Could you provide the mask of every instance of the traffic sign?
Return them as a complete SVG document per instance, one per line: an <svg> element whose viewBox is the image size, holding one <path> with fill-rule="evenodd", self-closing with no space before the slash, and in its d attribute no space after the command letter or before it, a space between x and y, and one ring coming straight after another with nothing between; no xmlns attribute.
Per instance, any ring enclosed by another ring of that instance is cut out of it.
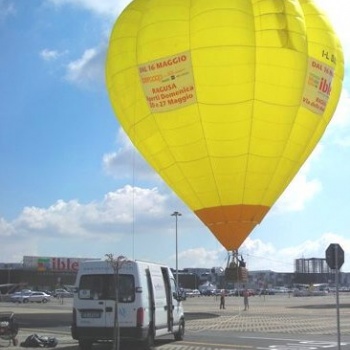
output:
<svg viewBox="0 0 350 350"><path fill-rule="evenodd" d="M338 244L330 244L326 251L326 261L328 265L331 269L334 269L339 270L343 264L344 262L344 251L340 245Z"/></svg>

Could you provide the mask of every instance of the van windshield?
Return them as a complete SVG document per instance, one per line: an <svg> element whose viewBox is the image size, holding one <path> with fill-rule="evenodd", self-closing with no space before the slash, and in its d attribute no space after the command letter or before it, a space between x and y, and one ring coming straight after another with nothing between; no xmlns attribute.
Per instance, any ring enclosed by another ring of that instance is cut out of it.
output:
<svg viewBox="0 0 350 350"><path fill-rule="evenodd" d="M82 299L107 300L115 300L114 281L115 276L110 274L103 274L89 275L91 274L81 276L79 284L79 298ZM134 275L129 275L119 274L119 286L118 291L119 295L118 302L133 302L135 299L135 292Z"/></svg>

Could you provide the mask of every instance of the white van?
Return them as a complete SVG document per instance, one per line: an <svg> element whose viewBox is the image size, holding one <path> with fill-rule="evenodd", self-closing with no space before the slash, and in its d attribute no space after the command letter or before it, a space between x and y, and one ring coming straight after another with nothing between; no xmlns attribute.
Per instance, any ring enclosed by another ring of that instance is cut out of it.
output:
<svg viewBox="0 0 350 350"><path fill-rule="evenodd" d="M175 340L182 340L185 332L185 321L181 298L177 290L175 280L169 267L151 263L136 261L125 261L116 273L108 261L86 261L81 263L77 276L74 296L73 311L72 338L78 340L81 349L89 349L95 341L114 340L115 309L118 304L118 318L120 340L143 342L144 346L149 349L153 346L154 338L173 333ZM118 303L115 302L116 288L118 282Z"/></svg>

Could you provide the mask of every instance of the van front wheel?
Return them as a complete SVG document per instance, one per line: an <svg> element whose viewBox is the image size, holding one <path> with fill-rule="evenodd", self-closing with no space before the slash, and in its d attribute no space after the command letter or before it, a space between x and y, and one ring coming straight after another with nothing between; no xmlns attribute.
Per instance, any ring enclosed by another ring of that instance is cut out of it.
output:
<svg viewBox="0 0 350 350"><path fill-rule="evenodd" d="M92 348L92 344L93 342L91 340L81 339L79 341L79 346L80 350L91 350Z"/></svg>
<svg viewBox="0 0 350 350"><path fill-rule="evenodd" d="M147 350L153 350L154 348L154 333L152 328L150 328L148 332L147 338L144 340L143 345L144 349Z"/></svg>
<svg viewBox="0 0 350 350"><path fill-rule="evenodd" d="M174 337L176 341L180 341L184 339L185 329L185 324L184 319L181 319L179 325L178 331L174 333Z"/></svg>

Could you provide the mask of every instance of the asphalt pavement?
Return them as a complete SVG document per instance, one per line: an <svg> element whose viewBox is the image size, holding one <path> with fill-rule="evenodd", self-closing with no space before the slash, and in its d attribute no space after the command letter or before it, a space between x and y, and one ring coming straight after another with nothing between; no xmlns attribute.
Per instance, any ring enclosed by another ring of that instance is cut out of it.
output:
<svg viewBox="0 0 350 350"><path fill-rule="evenodd" d="M235 335L260 333L265 335L274 334L308 336L312 335L327 336L331 339L336 339L337 333L336 300L334 295L311 297L295 297L283 294L268 296L255 296L249 298L249 309L244 311L242 297L226 297L224 310L219 308L220 301L218 297L200 297L188 298L184 303L186 322L186 335L204 334L210 332L234 332ZM35 333L42 336L56 337L58 341L57 348L63 348L67 350L78 350L78 343L70 337L69 325L65 324L59 327L54 327L47 322L47 326L38 328L32 327L30 324L20 328L17 338L20 344L30 335ZM46 313L63 314L71 313L72 305L72 299L60 304L56 299L47 304L28 304L22 305L0 302L0 311L12 311L17 315L32 313L44 317ZM340 296L340 325L341 335L350 339L350 293L345 293ZM0 340L0 347L8 347L14 350L23 348L9 344L4 340ZM159 349L171 349L166 346L160 346Z"/></svg>

